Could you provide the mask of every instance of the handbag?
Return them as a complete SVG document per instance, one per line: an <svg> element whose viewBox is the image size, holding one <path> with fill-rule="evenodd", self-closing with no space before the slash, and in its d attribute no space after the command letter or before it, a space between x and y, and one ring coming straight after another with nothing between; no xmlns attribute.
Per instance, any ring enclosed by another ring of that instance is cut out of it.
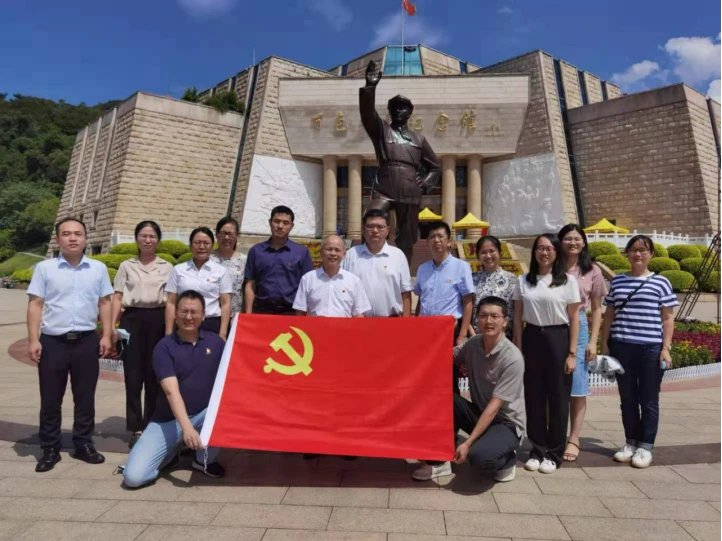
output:
<svg viewBox="0 0 722 541"><path fill-rule="evenodd" d="M657 273L653 272L640 284L631 292L629 294L618 308L614 308L616 312L621 312L626 305L633 296Z"/></svg>

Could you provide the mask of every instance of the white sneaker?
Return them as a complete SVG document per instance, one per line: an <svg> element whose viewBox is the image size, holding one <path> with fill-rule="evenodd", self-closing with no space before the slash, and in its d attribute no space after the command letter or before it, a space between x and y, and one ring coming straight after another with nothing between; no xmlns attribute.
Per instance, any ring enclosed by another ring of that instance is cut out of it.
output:
<svg viewBox="0 0 722 541"><path fill-rule="evenodd" d="M631 460L631 465L636 468L640 468L641 469L649 467L652 461L652 454L649 450L641 448L637 448Z"/></svg>
<svg viewBox="0 0 722 541"><path fill-rule="evenodd" d="M532 458L530 458L525 464L524 468L526 469L524 470L535 472L539 470L540 466L540 461L536 459Z"/></svg>
<svg viewBox="0 0 722 541"><path fill-rule="evenodd" d="M452 471L450 462L445 462L445 463L438 465L425 464L420 468L414 471L412 474L413 479L421 481L425 481L444 476L452 475Z"/></svg>
<svg viewBox="0 0 722 541"><path fill-rule="evenodd" d="M508 482L512 481L515 477L516 473L516 465L511 466L511 467L499 470L495 474L493 479L497 482Z"/></svg>
<svg viewBox="0 0 722 541"><path fill-rule="evenodd" d="M632 459L634 455L637 450L636 446L625 444L614 456L614 460L621 463L629 463Z"/></svg>
<svg viewBox="0 0 722 541"><path fill-rule="evenodd" d="M557 470L557 466L555 462L547 459L544 459L541 464L539 468L539 472L546 474L550 474Z"/></svg>

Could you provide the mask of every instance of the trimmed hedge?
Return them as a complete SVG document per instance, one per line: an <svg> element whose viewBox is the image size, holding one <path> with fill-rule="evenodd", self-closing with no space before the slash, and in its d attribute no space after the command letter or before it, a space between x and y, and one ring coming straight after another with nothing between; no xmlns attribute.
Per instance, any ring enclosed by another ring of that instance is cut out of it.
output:
<svg viewBox="0 0 722 541"><path fill-rule="evenodd" d="M187 252L179 256L176 261L176 264L182 263L191 260L193 256L191 252Z"/></svg>
<svg viewBox="0 0 722 541"><path fill-rule="evenodd" d="M183 242L175 240L161 240L158 245L157 252L165 254L169 254L176 258L186 253L191 252L187 244Z"/></svg>
<svg viewBox="0 0 722 541"><path fill-rule="evenodd" d="M588 250L591 257L596 259L600 256L611 255L619 255L620 251L613 243L605 241L597 241L588 243Z"/></svg>
<svg viewBox="0 0 722 541"><path fill-rule="evenodd" d="M113 284L117 273L117 269L115 269L108 267L107 269L111 285Z"/></svg>
<svg viewBox="0 0 722 541"><path fill-rule="evenodd" d="M615 272L622 271L622 272L630 270L631 266L627 258L618 253L611 255L602 255L596 258L596 262L597 261L605 265L610 269Z"/></svg>
<svg viewBox="0 0 722 541"><path fill-rule="evenodd" d="M668 279L674 291L678 292L689 289L694 281L694 276L688 272L680 270L669 270L667 271L662 271L660 275Z"/></svg>
<svg viewBox="0 0 722 541"><path fill-rule="evenodd" d="M704 259L700 257L698 258L687 258L680 261L680 266L681 270L688 272L694 275L698 271L701 266L703 260Z"/></svg>
<svg viewBox="0 0 722 541"><path fill-rule="evenodd" d="M112 247L109 252L110 254L133 255L138 255L138 248L137 243L133 242L131 243L120 243Z"/></svg>
<svg viewBox="0 0 722 541"><path fill-rule="evenodd" d="M175 257L169 254L165 253L156 253L156 256L172 264L173 265L177 264L177 261Z"/></svg>
<svg viewBox="0 0 722 541"><path fill-rule="evenodd" d="M712 271L703 286L703 290L707 292L720 292L720 271Z"/></svg>
<svg viewBox="0 0 722 541"><path fill-rule="evenodd" d="M658 243L654 243L653 245L654 249L654 257L669 257L668 251L667 248L662 245Z"/></svg>
<svg viewBox="0 0 722 541"><path fill-rule="evenodd" d="M701 257L704 258L706 254L710 247L706 245L698 244L694 244L691 246L697 247L700 251Z"/></svg>
<svg viewBox="0 0 722 541"><path fill-rule="evenodd" d="M669 257L677 261L689 258L696 258L701 257L700 250L696 246L690 245L683 245L673 245L668 247Z"/></svg>
<svg viewBox="0 0 722 541"><path fill-rule="evenodd" d="M19 269L15 271L11 274L10 279L15 281L22 282L30 282L33 274L33 268L27 269Z"/></svg>
<svg viewBox="0 0 722 541"><path fill-rule="evenodd" d="M675 260L671 258L657 257L653 257L649 262L648 266L649 270L656 273L660 273L664 271L668 271L672 270L679 271L680 267L679 263Z"/></svg>
<svg viewBox="0 0 722 541"><path fill-rule="evenodd" d="M110 268L118 269L121 263L126 260L135 256L128 254L104 254L102 255L87 256L91 259L97 260L104 264Z"/></svg>

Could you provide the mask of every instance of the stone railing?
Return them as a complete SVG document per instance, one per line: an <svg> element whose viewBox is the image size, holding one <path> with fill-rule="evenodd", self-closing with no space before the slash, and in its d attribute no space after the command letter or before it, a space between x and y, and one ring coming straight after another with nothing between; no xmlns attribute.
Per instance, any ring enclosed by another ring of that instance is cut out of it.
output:
<svg viewBox="0 0 722 541"><path fill-rule="evenodd" d="M663 232L659 233L655 230L651 233L645 233L656 243L666 247L677 244L696 244L710 246L714 235L712 234L705 234L704 236L692 237L687 235ZM586 234L588 242L603 241L611 242L620 249L625 248L629 240L636 235L641 233L635 230L628 234L591 232Z"/></svg>

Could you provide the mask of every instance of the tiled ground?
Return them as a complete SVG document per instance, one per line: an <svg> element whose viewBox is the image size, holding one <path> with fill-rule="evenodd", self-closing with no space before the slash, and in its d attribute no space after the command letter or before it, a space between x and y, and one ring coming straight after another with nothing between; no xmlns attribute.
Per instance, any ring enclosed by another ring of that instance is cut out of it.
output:
<svg viewBox="0 0 722 541"><path fill-rule="evenodd" d="M0 291L0 540L196 540L330 541L343 540L410 541L516 539L641 541L720 540L720 386L663 393L661 425L654 466L642 471L611 463L610 455L623 440L616 396L591 397L579 464L546 476L518 470L518 479L506 485L473 476L466 467L457 468L456 474L434 482L416 483L408 475L417 465L398 460L360 459L352 463L328 456L305 462L298 455L224 451L221 458L228 470L227 478L215 482L190 471L190 457L185 457L181 467L162 477L154 486L138 491L125 490L113 470L126 459L123 385L113 381L99 381L97 400L97 445L106 455L107 463L96 467L77 462L63 452L63 459L50 474L35 474L34 467L39 450L36 444L38 405L37 376L33 368L13 359L6 353L10 345L24 336L24 297L20 291ZM63 427L68 430L72 423L72 399L67 394Z"/></svg>

